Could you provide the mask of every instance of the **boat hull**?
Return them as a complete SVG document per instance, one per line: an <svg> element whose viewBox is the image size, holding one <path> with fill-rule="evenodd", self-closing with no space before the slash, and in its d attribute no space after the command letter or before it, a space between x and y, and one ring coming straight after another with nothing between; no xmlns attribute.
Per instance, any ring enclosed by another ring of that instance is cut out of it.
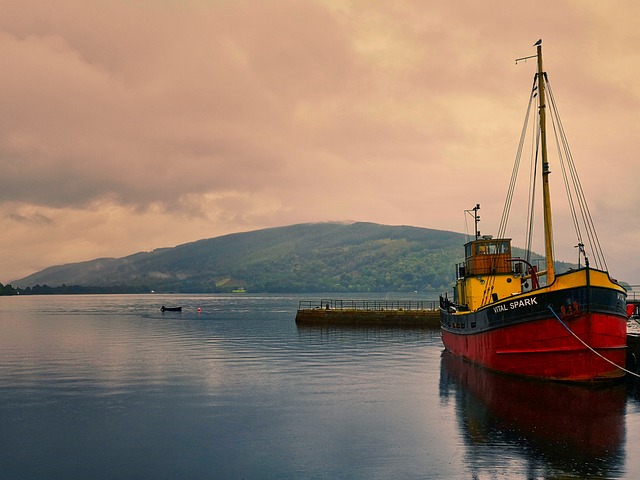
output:
<svg viewBox="0 0 640 480"><path fill-rule="evenodd" d="M162 312L168 311L173 312L180 312L182 311L182 307L181 306L177 307L168 307L162 306L161 309Z"/></svg>
<svg viewBox="0 0 640 480"><path fill-rule="evenodd" d="M442 340L446 349L453 354L490 369L511 374L561 381L580 382L591 382L613 380L624 376L624 371L617 367L624 367L626 356L626 319L623 295L612 289L589 287L584 286L560 291L538 292L517 296L470 313L451 313L443 310L441 314ZM590 349L577 339L571 332L578 336Z"/></svg>

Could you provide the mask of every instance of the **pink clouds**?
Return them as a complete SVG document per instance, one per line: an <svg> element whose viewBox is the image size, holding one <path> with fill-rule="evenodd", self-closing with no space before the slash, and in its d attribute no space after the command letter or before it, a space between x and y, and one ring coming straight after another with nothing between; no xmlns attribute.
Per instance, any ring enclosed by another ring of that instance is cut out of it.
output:
<svg viewBox="0 0 640 480"><path fill-rule="evenodd" d="M635 172L635 113L639 106L635 79L640 66L634 54L638 36L630 19L638 9L633 2L618 2L614 10L596 1L552 3L540 30L537 6L495 0L487 2L358 2L323 0L169 1L132 2L92 0L6 1L0 19L0 57L5 65L0 80L0 211L6 227L0 237L0 280L5 282L50 265L105 256L118 256L237 231L299 222L348 219L463 230L462 210L477 202L497 207L484 218L497 224L534 66L513 64L516 57L533 54L532 42L543 36L547 65L574 148L583 178L599 178L602 158L589 158L589 152L606 152L627 172ZM607 182L621 182L621 202L600 204L618 213L637 199L632 184L609 168ZM621 227L605 224L612 213L603 213L606 233ZM597 70L600 56L611 70ZM618 253L627 247L609 238ZM620 262L628 277L637 274Z"/></svg>

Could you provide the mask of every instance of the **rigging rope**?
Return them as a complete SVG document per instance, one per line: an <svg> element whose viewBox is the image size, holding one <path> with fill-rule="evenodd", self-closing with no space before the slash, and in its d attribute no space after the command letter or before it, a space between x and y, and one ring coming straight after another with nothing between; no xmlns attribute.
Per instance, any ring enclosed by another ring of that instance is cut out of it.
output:
<svg viewBox="0 0 640 480"><path fill-rule="evenodd" d="M536 125L535 122L532 126L533 132L531 137L536 139L532 144L532 149L530 161L529 186L527 213L527 227L525 235L526 243L526 261L531 262L533 247L533 242L535 223L535 210L536 188L538 176L538 160L540 152L539 150L540 144L540 136L541 132L539 128L536 129Z"/></svg>
<svg viewBox="0 0 640 480"><path fill-rule="evenodd" d="M526 134L531 108L537 87L535 77L534 80L525 117L519 142L514 165L507 194L498 232L498 237L500 238L505 235L511 206L514 194L517 178L524 142L526 138Z"/></svg>
<svg viewBox="0 0 640 480"><path fill-rule="evenodd" d="M541 75L535 73L528 104L502 214L497 234L497 238L505 238L511 208L513 200L532 108L536 106L540 109L537 92L543 81L548 93L548 104L552 127L555 137L556 149L573 224L578 244L578 263L580 263L580 254L584 257L586 265L589 259L584 247L585 243L595 262L595 267L607 271L608 269L596 230L582 187L559 113L553 92L546 72ZM525 246L525 258L527 262L532 263L536 195L540 152L541 126L538 122L532 122L531 144L531 160L527 212ZM495 278L490 274L485 285L481 305L485 305L491 301ZM583 242L583 227L587 241ZM468 231L465 215L465 233ZM497 263L492 265L494 271L497 267Z"/></svg>
<svg viewBox="0 0 640 480"><path fill-rule="evenodd" d="M554 316L566 330L582 344L588 349L601 358L617 368L629 374L640 378L640 374L631 371L618 365L602 355L586 343L569 328L559 317L553 309L551 305L548 305L549 310L551 311Z"/></svg>
<svg viewBox="0 0 640 480"><path fill-rule="evenodd" d="M507 193L505 200L503 211L498 230L497 238L504 238L506 231L511 207L517 182L518 173L527 131L531 109L533 101L537 94L536 76L534 76L527 109L523 124L519 143ZM494 288L495 276L488 276L484 289L481 305L489 303ZM493 260L493 269L497 269L497 258Z"/></svg>
<svg viewBox="0 0 640 480"><path fill-rule="evenodd" d="M498 238L505 237L519 171L532 108L536 106L540 109L537 92L540 86L540 82L544 82L548 95L549 114L555 139L558 161L562 170L562 176L578 245L578 263L580 263L580 255L584 256L586 263L591 255L594 259L595 267L607 271L607 266L596 230L581 184L560 116L554 95L547 74L539 75L535 73L522 130L498 232ZM525 259L532 263L535 217L535 208L539 162L541 132L539 122L531 122L531 160L526 224L525 241ZM486 282L484 296L488 296L493 286ZM585 250L585 243L589 256Z"/></svg>
<svg viewBox="0 0 640 480"><path fill-rule="evenodd" d="M584 226L590 248L595 260L596 266L605 270L608 270L604 255L591 214L589 209L569 146L549 80L545 73L545 81L551 102L551 108L554 130L555 132L557 127L556 138L558 153L565 181L565 186L579 243L583 243L578 220L574 205L568 180L566 176L566 168L568 168L573 186L573 193L577 200L581 216L582 224ZM559 141L562 143L562 148L564 151L564 157L561 152Z"/></svg>

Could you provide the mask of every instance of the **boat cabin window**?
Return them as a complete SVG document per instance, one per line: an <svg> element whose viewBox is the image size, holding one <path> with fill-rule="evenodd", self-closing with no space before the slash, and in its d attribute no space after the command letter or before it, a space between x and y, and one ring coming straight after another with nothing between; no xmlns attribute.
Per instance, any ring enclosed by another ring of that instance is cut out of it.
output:
<svg viewBox="0 0 640 480"><path fill-rule="evenodd" d="M484 243L475 243L476 249L475 255L487 255L504 254L509 253L509 241L495 241L497 242Z"/></svg>
<svg viewBox="0 0 640 480"><path fill-rule="evenodd" d="M509 261L511 254L510 239L488 239L484 238L470 242L465 245L466 269L466 274L477 274L506 273L511 271L512 265Z"/></svg>

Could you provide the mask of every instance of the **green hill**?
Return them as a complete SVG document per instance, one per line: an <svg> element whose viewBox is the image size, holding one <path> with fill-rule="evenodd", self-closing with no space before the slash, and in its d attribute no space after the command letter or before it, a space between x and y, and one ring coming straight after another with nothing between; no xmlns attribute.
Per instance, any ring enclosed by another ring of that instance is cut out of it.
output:
<svg viewBox="0 0 640 480"><path fill-rule="evenodd" d="M145 291L195 293L228 292L241 287L250 292L402 292L448 290L454 281L454 264L461 261L465 236L458 233L406 226L388 226L370 223L314 223L267 229L218 237L119 258L106 258L48 268L12 283L14 287L22 288L40 286L56 287L74 285L86 287L68 291Z"/></svg>
<svg viewBox="0 0 640 480"><path fill-rule="evenodd" d="M464 236L456 233L404 226L387 226L369 223L317 223L274 228L223 236L119 258L106 258L48 268L12 283L13 287L77 285L102 287L113 286L137 287L158 292L223 292L243 287L250 292L271 292L424 291L448 286L454 279L453 263L460 260Z"/></svg>

